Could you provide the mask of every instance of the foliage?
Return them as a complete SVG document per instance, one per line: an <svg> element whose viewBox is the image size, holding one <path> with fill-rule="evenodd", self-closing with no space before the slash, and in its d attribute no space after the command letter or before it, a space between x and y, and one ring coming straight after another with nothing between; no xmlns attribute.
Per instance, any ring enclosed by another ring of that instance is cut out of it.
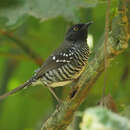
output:
<svg viewBox="0 0 130 130"><path fill-rule="evenodd" d="M112 112L105 108L101 107L97 107L93 108L90 108L86 110L83 116L83 119L80 125L81 130L123 130L121 129L125 130L129 130L130 128L130 120L127 119L127 118L120 116L117 114Z"/></svg>
<svg viewBox="0 0 130 130"><path fill-rule="evenodd" d="M98 0L86 0L88 1L82 0L62 0L40 0L36 1L30 0L24 0L18 1L20 0L14 0L11 2L8 0L2 0L0 7L0 17L2 18L1 23L2 23L7 26L10 26L20 22L20 23L25 20L25 16L30 15L40 19L42 21L59 16L63 16L70 20L76 20L76 12L74 11L79 11L77 10L81 7L92 7L96 5L97 1Z"/></svg>
<svg viewBox="0 0 130 130"><path fill-rule="evenodd" d="M14 88L30 78L35 70L38 66L34 62L29 56L29 54L25 53L20 47L17 42L15 42L6 36L6 33L2 35L1 30L5 30L10 32L14 36L23 41L24 44L30 48L45 60L55 48L57 48L64 38L65 33L68 27L72 24L76 22L85 22L93 20L94 22L89 31L93 38L94 47L97 46L102 37L104 30L106 3L104 0L49 0L36 0L38 1L30 0L1 0L0 5L0 93L3 93ZM0 130L25 130L29 129L33 130L36 128L40 128L42 121L47 119L47 118L55 107L55 102L46 88L42 86L38 86L34 87L31 87L20 92L14 95L7 98L7 99L0 103ZM117 105L118 111L122 111L129 103L130 83L130 77L129 73L130 67L130 63L128 62L130 59L130 46L123 54L116 57L110 66L107 70L107 86L106 93L111 93L112 96ZM89 94L87 100L81 105L80 110L84 110L86 107L93 106L100 100L104 83L104 75L103 73L94 86L92 90ZM69 89L68 85L62 89L58 88L55 89L59 91L58 93L63 99L68 93ZM111 7L111 16L115 16L117 12L117 0L112 0Z"/></svg>

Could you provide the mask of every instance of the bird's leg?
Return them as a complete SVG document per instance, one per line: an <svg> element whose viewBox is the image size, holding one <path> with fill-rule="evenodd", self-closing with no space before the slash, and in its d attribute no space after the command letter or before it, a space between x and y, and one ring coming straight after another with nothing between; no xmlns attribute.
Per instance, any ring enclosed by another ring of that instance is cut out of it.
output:
<svg viewBox="0 0 130 130"><path fill-rule="evenodd" d="M54 91L51 87L47 86L49 90L55 98L60 105L62 101L58 98Z"/></svg>
<svg viewBox="0 0 130 130"><path fill-rule="evenodd" d="M72 89L70 93L70 99L74 97L78 89L78 87L76 85L79 79L80 78L76 79L72 82Z"/></svg>

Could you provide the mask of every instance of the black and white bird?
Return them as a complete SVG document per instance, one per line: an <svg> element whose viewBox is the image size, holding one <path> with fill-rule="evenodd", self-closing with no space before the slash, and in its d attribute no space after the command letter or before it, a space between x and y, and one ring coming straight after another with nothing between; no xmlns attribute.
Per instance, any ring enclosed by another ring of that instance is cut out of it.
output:
<svg viewBox="0 0 130 130"><path fill-rule="evenodd" d="M82 24L84 23L74 25L70 28L66 34L65 38L63 42L58 49L57 49L52 53L38 70L37 69L32 79L32 85L41 84L47 85L49 89L56 98L57 98L55 94L52 90L51 87L57 87L64 86L72 82L79 77L84 70L84 69L87 64L88 59L89 55L89 48L87 42L88 29L89 25L93 22L89 22L87 23Z"/></svg>

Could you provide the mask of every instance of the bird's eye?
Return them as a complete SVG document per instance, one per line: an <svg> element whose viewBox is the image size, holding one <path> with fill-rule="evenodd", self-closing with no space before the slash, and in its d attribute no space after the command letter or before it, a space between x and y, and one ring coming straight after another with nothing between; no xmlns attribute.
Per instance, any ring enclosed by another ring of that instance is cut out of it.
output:
<svg viewBox="0 0 130 130"><path fill-rule="evenodd" d="M78 27L74 27L73 29L74 31L78 31L80 29Z"/></svg>

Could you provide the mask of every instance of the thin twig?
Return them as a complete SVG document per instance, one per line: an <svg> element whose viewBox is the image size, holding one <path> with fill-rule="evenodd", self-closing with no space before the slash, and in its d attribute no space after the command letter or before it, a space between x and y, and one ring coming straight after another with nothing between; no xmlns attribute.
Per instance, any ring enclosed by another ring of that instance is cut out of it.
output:
<svg viewBox="0 0 130 130"><path fill-rule="evenodd" d="M18 55L6 52L0 52L0 56L3 57L7 57L12 58L18 60L33 60L28 57L23 55L17 54Z"/></svg>
<svg viewBox="0 0 130 130"><path fill-rule="evenodd" d="M110 6L110 0L107 0L107 5L106 16L105 29L105 34L104 47L104 85L103 89L102 98L106 97L105 96L106 85L107 75L107 54L108 56L107 49L108 44L107 46L108 43L108 39L109 27L109 20Z"/></svg>
<svg viewBox="0 0 130 130"><path fill-rule="evenodd" d="M1 30L0 29L0 33L4 36L5 36L16 43L20 48L24 50L24 51L29 57L33 59L36 64L41 65L43 64L43 61L41 57L34 52L31 48L27 46L24 42L17 38L15 36L8 32Z"/></svg>

